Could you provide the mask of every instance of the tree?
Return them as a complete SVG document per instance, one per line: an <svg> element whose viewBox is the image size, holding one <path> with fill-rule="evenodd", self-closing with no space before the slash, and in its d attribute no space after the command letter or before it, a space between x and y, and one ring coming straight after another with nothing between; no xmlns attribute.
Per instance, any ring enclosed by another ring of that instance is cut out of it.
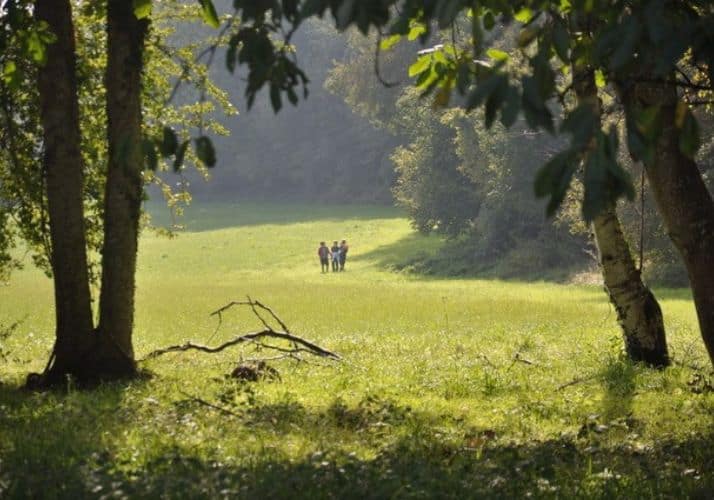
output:
<svg viewBox="0 0 714 500"><path fill-rule="evenodd" d="M654 295L642 281L640 270L636 268L629 246L624 236L614 201L600 211L591 221L606 290L618 316L618 320L623 330L626 353L631 360L661 367L668 366L670 362L667 346L663 318L661 309ZM587 107L596 118L596 127L601 128L602 103L598 95L595 72L590 64L571 56L572 83L579 107ZM585 18L581 22L576 18L568 20L569 27L585 34L592 23L592 18ZM597 148L587 143L581 156L582 163L587 165L595 155L602 153ZM571 54L578 53L574 49Z"/></svg>
<svg viewBox="0 0 714 500"><path fill-rule="evenodd" d="M163 183L152 171L158 167L158 153L173 160L173 170L181 171L185 158L213 166L212 145L205 135L195 139L195 155L187 150L188 138L180 143L175 131L142 118L144 45L148 24L142 5L119 1L85 4L86 15L107 18L106 44L92 38L96 31L75 29L71 2L36 1L33 10L28 2L7 2L0 13L3 45L12 49L3 55L3 117L11 130L7 133L10 144L0 172L13 185L21 187L18 198L3 189L20 209L20 214L47 210L47 218L20 218L15 222L30 242L42 241L54 281L57 317L56 342L46 371L39 377L28 378L28 383L47 385L62 383L67 375L86 382L134 375L136 369L132 345L134 280L139 219L145 181ZM87 247L94 249L102 248L99 326L94 329L89 285L94 276L90 271ZM166 112L165 88L160 85L149 90L160 103L148 106L149 117L155 117L159 106L165 124L183 114ZM106 48L104 52L88 55L79 65L77 54L88 48L75 46L75 32ZM98 81L106 81L106 100L102 92L87 96L77 85L77 69L87 72L82 75L86 87ZM42 176L29 176L38 149L35 135L40 129L42 137ZM203 95L215 95L205 77L200 78L202 100L198 113L201 125L213 125L201 117L211 106L204 106ZM89 126L80 125L80 94L87 113ZM20 82L36 83L37 95L23 89ZM187 77L193 63L181 61L183 76ZM145 135L163 129L163 137L158 140ZM174 55L163 45L160 49L166 59ZM105 171L101 164L106 155L110 167ZM87 167L84 160L89 157L97 162ZM41 125L34 122L34 114L41 115ZM85 209L92 215L85 226ZM31 56L37 65L25 64ZM177 121L191 125L185 117ZM173 203L173 195L165 190Z"/></svg>

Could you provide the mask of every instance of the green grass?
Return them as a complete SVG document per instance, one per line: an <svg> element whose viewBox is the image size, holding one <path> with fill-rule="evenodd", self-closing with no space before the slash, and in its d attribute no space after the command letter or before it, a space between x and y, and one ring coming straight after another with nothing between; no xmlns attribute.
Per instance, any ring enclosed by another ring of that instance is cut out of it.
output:
<svg viewBox="0 0 714 500"><path fill-rule="evenodd" d="M18 390L27 371L41 371L51 345L53 322L50 282L35 270L22 271L0 289L0 325L24 320L4 346L10 353L0 372L0 497L274 498L497 497L708 497L714 489L714 394L705 374L679 364L660 373L623 361L615 316L600 288L552 284L429 278L389 270L401 261L438 251L440 240L415 236L397 210L383 208L242 204L194 207L186 214L187 231L170 240L147 232L141 240L138 276L135 347L139 357L156 348L190 339L205 343L213 334L217 323L207 314L225 303L249 295L273 307L294 332L343 354L345 362L273 363L283 380L244 384L225 378L245 350L233 349L219 355L171 354L141 365L155 375L127 384L108 384L89 392L68 385L67 391L35 394ZM678 363L707 365L688 293L662 289L661 296L672 351ZM319 240L348 239L352 248L345 273L321 274L315 253ZM245 311L227 315L212 344L261 326ZM231 416L196 402L197 397L231 411ZM515 354L533 364L514 361Z"/></svg>

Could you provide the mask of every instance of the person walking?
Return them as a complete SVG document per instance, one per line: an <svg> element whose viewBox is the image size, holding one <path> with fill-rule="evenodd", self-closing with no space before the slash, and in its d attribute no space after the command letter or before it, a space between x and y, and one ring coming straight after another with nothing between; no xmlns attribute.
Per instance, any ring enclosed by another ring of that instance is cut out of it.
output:
<svg viewBox="0 0 714 500"><path fill-rule="evenodd" d="M321 241L317 253L319 257L321 265L321 272L324 273L329 271L330 264L329 261L330 249L326 245L325 241Z"/></svg>
<svg viewBox="0 0 714 500"><path fill-rule="evenodd" d="M339 267L340 271L344 271L345 264L347 255L349 248L347 241L343 239L340 244L340 246Z"/></svg>
<svg viewBox="0 0 714 500"><path fill-rule="evenodd" d="M340 254L340 248L337 241L333 241L333 245L330 250L332 259L332 271L335 272L339 270L340 260L341 259Z"/></svg>

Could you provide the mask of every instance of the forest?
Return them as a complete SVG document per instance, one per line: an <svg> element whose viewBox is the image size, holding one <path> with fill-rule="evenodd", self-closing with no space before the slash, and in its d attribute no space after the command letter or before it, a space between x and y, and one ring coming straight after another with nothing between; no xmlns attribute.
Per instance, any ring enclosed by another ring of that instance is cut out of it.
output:
<svg viewBox="0 0 714 500"><path fill-rule="evenodd" d="M5 0L0 2L0 498L503 498L708 498L714 490L714 179L714 4L706 0L132 0Z"/></svg>

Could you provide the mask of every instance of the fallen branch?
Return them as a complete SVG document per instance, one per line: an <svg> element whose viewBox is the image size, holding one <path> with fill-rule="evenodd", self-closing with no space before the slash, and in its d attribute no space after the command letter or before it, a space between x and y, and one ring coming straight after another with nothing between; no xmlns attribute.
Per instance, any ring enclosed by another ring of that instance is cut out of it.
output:
<svg viewBox="0 0 714 500"><path fill-rule="evenodd" d="M211 346L199 344L189 341L185 343L155 350L146 355L141 361L152 359L168 353L194 350L207 353L217 353L236 345L247 343L253 343L258 347L277 351L293 357L302 352L336 360L342 360L341 356L314 343L290 333L288 328L272 309L257 301L252 300L249 296L247 301L234 301L211 313L211 316L218 316L220 325L222 321L222 313L231 307L244 305L250 307L266 329L240 335L217 346ZM270 338L288 341L292 344L291 349L261 342L258 340ZM265 311L279 324L283 331L275 330L260 313L259 309Z"/></svg>
<svg viewBox="0 0 714 500"><path fill-rule="evenodd" d="M520 353L516 353L514 356L513 360L514 364L516 362L520 362L532 366L537 365L537 363L521 356Z"/></svg>
<svg viewBox="0 0 714 500"><path fill-rule="evenodd" d="M238 336L217 346L212 347L194 343L190 341L180 345L175 345L153 351L143 358L142 361L155 358L164 354L175 352L182 352L191 350L195 350L208 353L218 353L232 346L247 342L251 342L264 337L281 339L296 343L305 347L304 349L291 350L267 344L259 343L260 347L276 350L282 352L309 352L318 356L339 360L343 359L339 355L323 348L311 342L291 334L284 332L269 330L263 330Z"/></svg>
<svg viewBox="0 0 714 500"><path fill-rule="evenodd" d="M562 384L556 388L556 391L559 391L571 386L584 382L590 381L598 377L598 375L590 375L592 376L584 377L577 377L571 381L566 383Z"/></svg>

